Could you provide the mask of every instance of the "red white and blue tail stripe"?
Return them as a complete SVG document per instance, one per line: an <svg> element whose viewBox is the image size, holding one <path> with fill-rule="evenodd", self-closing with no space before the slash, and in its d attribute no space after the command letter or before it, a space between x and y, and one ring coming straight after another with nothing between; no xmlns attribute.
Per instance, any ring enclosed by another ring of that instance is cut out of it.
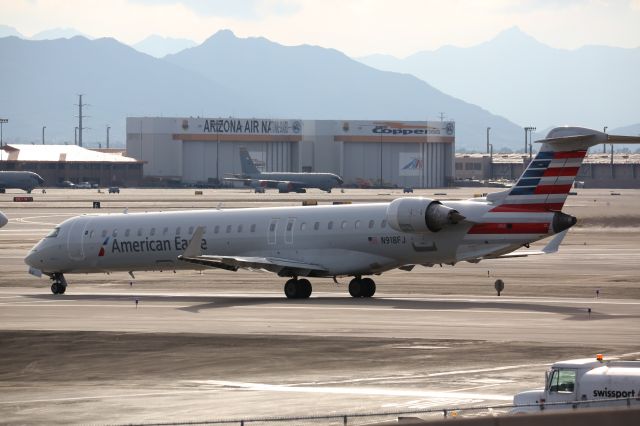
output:
<svg viewBox="0 0 640 426"><path fill-rule="evenodd" d="M587 150L580 150L559 152L551 150L551 147L546 144L542 146L548 150L541 150L531 162L516 184L510 189L501 203L490 211L495 212L548 212L561 210L571 189L577 174L586 154Z"/></svg>

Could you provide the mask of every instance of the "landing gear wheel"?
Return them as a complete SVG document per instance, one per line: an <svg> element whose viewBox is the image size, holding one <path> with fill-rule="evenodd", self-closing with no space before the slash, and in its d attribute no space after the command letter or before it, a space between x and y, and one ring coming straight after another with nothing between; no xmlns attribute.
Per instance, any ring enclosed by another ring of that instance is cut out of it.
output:
<svg viewBox="0 0 640 426"><path fill-rule="evenodd" d="M357 278L355 278L350 281L349 288L349 292L352 297L357 298L362 297L362 292L363 288L362 284L362 280Z"/></svg>
<svg viewBox="0 0 640 426"><path fill-rule="evenodd" d="M298 282L299 293L300 293L298 297L304 299L305 299L309 298L312 292L312 286L309 280L305 279L299 279Z"/></svg>
<svg viewBox="0 0 640 426"><path fill-rule="evenodd" d="M284 290L286 297L290 299L304 299L309 298L312 292L312 286L308 279L303 279L297 280L292 278L285 283Z"/></svg>
<svg viewBox="0 0 640 426"><path fill-rule="evenodd" d="M371 297L375 294L376 288L375 282L370 278L361 278L363 279L354 278L349 285L349 292L352 297L357 298L367 298Z"/></svg>
<svg viewBox="0 0 640 426"><path fill-rule="evenodd" d="M362 281L363 286L366 290L364 293L363 297L367 297L368 298L372 297L375 293L376 289L376 285L374 281L370 278L364 278L360 281Z"/></svg>
<svg viewBox="0 0 640 426"><path fill-rule="evenodd" d="M51 276L51 278L53 282L51 286L51 292L54 294L64 294L66 290L67 284L66 280L63 274L61 273L56 273Z"/></svg>
<svg viewBox="0 0 640 426"><path fill-rule="evenodd" d="M284 288L284 292L287 298L292 299L294 299L298 297L298 290L299 286L297 284L297 280L293 279L290 279L285 283Z"/></svg>

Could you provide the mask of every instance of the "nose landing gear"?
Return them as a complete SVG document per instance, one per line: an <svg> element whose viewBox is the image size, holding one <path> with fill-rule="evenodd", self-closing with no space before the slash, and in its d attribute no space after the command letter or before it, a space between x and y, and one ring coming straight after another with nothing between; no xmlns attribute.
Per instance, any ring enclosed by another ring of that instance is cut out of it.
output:
<svg viewBox="0 0 640 426"><path fill-rule="evenodd" d="M67 284L66 279L65 279L63 274L61 273L55 273L51 275L51 278L53 282L51 286L51 292L54 294L64 294L66 290Z"/></svg>

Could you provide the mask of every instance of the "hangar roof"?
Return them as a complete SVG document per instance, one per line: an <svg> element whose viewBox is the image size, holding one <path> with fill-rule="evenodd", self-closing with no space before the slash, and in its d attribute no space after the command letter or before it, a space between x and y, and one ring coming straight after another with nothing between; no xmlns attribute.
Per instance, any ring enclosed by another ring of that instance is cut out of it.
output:
<svg viewBox="0 0 640 426"><path fill-rule="evenodd" d="M133 163L138 162L136 159L119 154L99 152L74 145L44 145L22 144L7 144L2 148L6 153L3 157L4 160L15 161L71 162L129 162Z"/></svg>

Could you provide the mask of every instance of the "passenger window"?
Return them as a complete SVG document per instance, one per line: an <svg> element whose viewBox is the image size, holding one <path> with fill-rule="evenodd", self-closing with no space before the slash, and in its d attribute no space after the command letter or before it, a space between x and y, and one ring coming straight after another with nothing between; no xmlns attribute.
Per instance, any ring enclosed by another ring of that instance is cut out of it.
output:
<svg viewBox="0 0 640 426"><path fill-rule="evenodd" d="M143 229L141 228L140 227L137 231L137 236L140 237L143 235Z"/></svg>
<svg viewBox="0 0 640 426"><path fill-rule="evenodd" d="M226 229L226 233L231 233L232 227L232 225L228 225Z"/></svg>
<svg viewBox="0 0 640 426"><path fill-rule="evenodd" d="M89 236L89 238L92 238L94 233L94 230L91 230Z"/></svg>
<svg viewBox="0 0 640 426"><path fill-rule="evenodd" d="M271 223L270 226L270 228L269 228L271 232L274 232L276 228L276 224L275 223Z"/></svg>
<svg viewBox="0 0 640 426"><path fill-rule="evenodd" d="M176 229L176 236L179 236L181 231L181 229L182 228L178 227Z"/></svg>
<svg viewBox="0 0 640 426"><path fill-rule="evenodd" d="M130 235L130 229L126 229L125 232L125 237L129 237Z"/></svg>
<svg viewBox="0 0 640 426"><path fill-rule="evenodd" d="M250 232L253 232L251 233L255 232L256 228L256 224L252 224L250 228Z"/></svg>
<svg viewBox="0 0 640 426"><path fill-rule="evenodd" d="M115 228L112 232L112 237L115 237L113 238L117 237L118 233L118 230L116 229Z"/></svg>
<svg viewBox="0 0 640 426"><path fill-rule="evenodd" d="M107 230L102 230L101 234L102 238L105 238L107 235Z"/></svg>
<svg viewBox="0 0 640 426"><path fill-rule="evenodd" d="M550 380L549 385L549 393L573 393L575 389L576 370L561 369L559 370L553 370Z"/></svg>
<svg viewBox="0 0 640 426"><path fill-rule="evenodd" d="M188 228L188 234L191 235L193 234L194 228L193 226L192 226Z"/></svg>
<svg viewBox="0 0 640 426"><path fill-rule="evenodd" d="M320 223L319 222L315 222L314 226L314 230L319 230Z"/></svg>
<svg viewBox="0 0 640 426"><path fill-rule="evenodd" d="M150 236L154 236L155 234L155 228L151 228L150 232Z"/></svg>
<svg viewBox="0 0 640 426"><path fill-rule="evenodd" d="M347 221L343 221L341 224L341 228L344 229L346 229L347 225Z"/></svg>
<svg viewBox="0 0 640 426"><path fill-rule="evenodd" d="M289 231L291 231L292 230L293 224L294 223L290 222L287 225L287 226L286 230Z"/></svg>
<svg viewBox="0 0 640 426"><path fill-rule="evenodd" d="M217 225L214 228L214 233L217 234L219 233L220 227L221 226Z"/></svg>
<svg viewBox="0 0 640 426"><path fill-rule="evenodd" d="M241 233L243 229L243 225L241 223L239 226L238 224L237 231L239 233Z"/></svg>
<svg viewBox="0 0 640 426"><path fill-rule="evenodd" d="M328 228L329 230L333 229L333 221L330 221L328 224Z"/></svg>
<svg viewBox="0 0 640 426"><path fill-rule="evenodd" d="M360 220L356 220L354 224L355 229L359 229L360 225Z"/></svg>
<svg viewBox="0 0 640 426"><path fill-rule="evenodd" d="M304 231L306 228L306 223L302 222L304 223L301 223L300 228L301 231Z"/></svg>
<svg viewBox="0 0 640 426"><path fill-rule="evenodd" d="M381 223L381 228L386 228L387 222L386 220L382 220Z"/></svg>
<svg viewBox="0 0 640 426"><path fill-rule="evenodd" d="M369 228L371 229L373 228L375 223L374 220L370 220L369 223Z"/></svg>
<svg viewBox="0 0 640 426"><path fill-rule="evenodd" d="M163 235L167 235L169 230L168 227L165 227L163 230Z"/></svg>

